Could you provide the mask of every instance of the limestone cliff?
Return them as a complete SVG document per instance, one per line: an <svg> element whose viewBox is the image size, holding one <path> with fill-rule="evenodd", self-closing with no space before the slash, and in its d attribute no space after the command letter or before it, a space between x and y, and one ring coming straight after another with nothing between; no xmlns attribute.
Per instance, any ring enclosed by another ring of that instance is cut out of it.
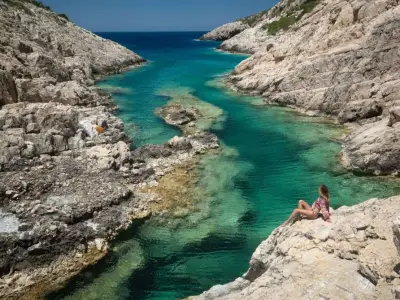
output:
<svg viewBox="0 0 400 300"><path fill-rule="evenodd" d="M249 53L254 54L238 66L228 79L230 85L236 89L250 93L262 95L266 103L296 107L314 113L321 113L336 117L339 122L352 124L355 130L347 137L343 151L343 162L348 168L358 172L381 174L397 174L400 170L400 126L399 122L400 50L398 42L400 35L400 8L398 2L390 0L374 1L313 0L299 1L283 0L270 10L252 26L221 44L220 48L228 51Z"/></svg>
<svg viewBox="0 0 400 300"><path fill-rule="evenodd" d="M247 300L320 299L364 299L400 299L400 279L399 268L400 256L393 240L394 236L398 247L399 230L399 223L396 217L400 208L400 196L387 199L372 199L364 203L351 207L342 207L333 212L332 224L319 219L314 221L306 220L299 221L291 226L277 228L257 249L252 256L249 269L243 276L228 284L215 286L208 291L199 296L189 298L193 300L209 300L214 299Z"/></svg>

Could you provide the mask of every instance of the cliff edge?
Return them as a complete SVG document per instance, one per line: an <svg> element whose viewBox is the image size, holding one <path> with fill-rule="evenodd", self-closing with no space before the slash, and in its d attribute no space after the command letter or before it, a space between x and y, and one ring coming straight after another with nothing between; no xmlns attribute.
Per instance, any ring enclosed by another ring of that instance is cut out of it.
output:
<svg viewBox="0 0 400 300"><path fill-rule="evenodd" d="M192 300L230 299L252 300L313 299L372 299L400 299L400 273L399 221L397 217L400 207L400 197L394 197L387 199L373 199L352 207L342 207L333 212L332 224L325 222L321 219L312 221L304 220L297 222L291 226L277 228L256 250L251 258L249 270L241 277L230 283L213 287L199 296L188 298Z"/></svg>

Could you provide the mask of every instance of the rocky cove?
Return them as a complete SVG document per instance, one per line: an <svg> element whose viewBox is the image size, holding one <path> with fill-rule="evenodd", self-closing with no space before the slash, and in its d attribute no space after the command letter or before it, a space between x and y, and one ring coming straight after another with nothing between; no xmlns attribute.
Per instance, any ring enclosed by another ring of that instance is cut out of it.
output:
<svg viewBox="0 0 400 300"><path fill-rule="evenodd" d="M220 89L220 80L205 81L228 70L243 57L232 58L205 48L198 51L191 35L184 36L182 48L193 47L193 52L176 54L187 64L174 69L169 67L169 61L145 52L153 61L146 67L107 80L99 85L110 91L120 108L118 114L126 125L113 115L114 107L107 95L93 86L93 79L103 74L116 73L144 60L113 43L91 35L89 40L98 39L95 49L110 46L119 62L103 63L110 58L107 50L96 60L97 52L87 57L75 50L72 56L78 63L66 67L67 77L54 84L49 77L55 76L48 66L36 67L36 62L22 64L34 78L20 78L14 65L6 67L8 96L14 93L19 98L29 91L32 103L7 104L21 101L7 99L1 111L4 122L4 162L2 169L3 202L4 238L2 290L3 297L39 297L50 287L62 282L105 255L108 247L107 242L128 227L132 219L146 219L152 214L151 220L139 228L139 239L132 237L110 249L120 255L111 277L94 275L83 288L69 287L54 298L67 296L97 299L99 292L111 299L133 297L152 298L137 287L124 289L127 280L136 268L142 269L133 281L150 271L143 259L146 251L162 258L154 261L162 265L165 257L178 256L177 264L171 264L172 271L159 270L152 280L158 281L170 274L179 286L179 277L192 275L203 290L217 281L234 278L232 273L216 278L224 265L208 263L209 272L198 267L198 275L192 274L193 269L205 262L195 252L213 257L217 252L202 250L204 242L215 236L212 244L227 243L226 252L235 247L234 240L246 245L247 251L237 253L225 252L226 260L215 255L215 262L234 259L242 270L254 248L284 217L294 205L296 197L313 197L312 185L326 180L337 194L333 201L334 206L350 205L370 198L398 194L397 181L389 178L379 179L352 176L337 166L335 155L340 149L335 141L343 135L343 129L322 119L305 117L275 108L265 109L259 99L247 98ZM335 210L337 218L332 225L303 221L285 229L279 228L258 249L252 258L250 271L231 285L210 289L201 298L235 297L262 298L273 293L280 299L305 297L304 288L297 295L293 291L321 264L329 266L326 271L346 272L330 290L310 289L309 299L324 295L342 299L354 297L383 299L396 296L398 256L393 241L392 223L396 214L398 197L387 200L372 200L361 205ZM26 2L12 1L2 6L18 5L23 19L36 25L59 20L65 26L77 28L53 13L37 8ZM102 134L90 139L80 127L81 120L99 124L105 120L109 128ZM372 121L390 122L396 133L396 112L391 109L387 113L382 110L382 115L361 120L359 126ZM153 110L169 124L180 127L186 137L172 138L178 132L159 123L156 118L137 121L141 116L153 114ZM161 293L165 287L162 282L147 289L160 292L154 297L172 299L195 293L190 289L182 293ZM150 91L154 96L139 92L141 76L144 82L150 76L159 89ZM137 144L171 140L164 145L142 146L132 151L129 147L129 137L138 138ZM183 75L204 64L204 75L198 75L201 84ZM11 45L18 44L7 40L3 43L7 57L16 55L23 60ZM43 85L23 91L19 86L24 79L35 87L36 75ZM80 66L89 62L87 77L75 78ZM260 215L262 199L268 199L272 210ZM68 93L66 86L77 85L89 93ZM221 150L206 150L220 146L215 135L202 132L211 130L226 143ZM264 150L267 154L260 161L250 157L250 149L258 156ZM297 184L302 175L308 175L307 188ZM321 269L318 278L322 283L331 281ZM217 60L227 63L222 67L207 67ZM248 138L239 140L231 131L241 132ZM377 253L388 253L384 261L376 260ZM172 35L161 36L156 38L180 41ZM149 111L141 111L145 94ZM350 277L360 284L344 286ZM199 278L208 276L216 280L203 283ZM194 89L176 88L174 81ZM282 295L273 291L276 286L283 286ZM134 122L142 126L141 131L129 126ZM50 40L62 43L63 38L50 36ZM194 55L201 63L194 65L190 58ZM287 153L284 144L297 147ZM261 190L260 194L247 194L247 190ZM250 186L264 177L268 182ZM124 44L123 36L114 36L115 40ZM147 238L154 246L142 246ZM32 49L41 52L33 39ZM61 66L70 60L59 57ZM266 148L264 134L272 145ZM386 146L393 152L397 143ZM51 51L60 51L58 46L51 46ZM137 131L145 132L146 136L138 136ZM174 219L169 216L171 209L175 214ZM97 291L92 298L92 285ZM9 9L8 19L14 16ZM157 58L165 65L157 65ZM282 155L275 153L278 146ZM171 282L165 282L171 291ZM347 295L338 291L349 290ZM100 68L96 63L106 64Z"/></svg>

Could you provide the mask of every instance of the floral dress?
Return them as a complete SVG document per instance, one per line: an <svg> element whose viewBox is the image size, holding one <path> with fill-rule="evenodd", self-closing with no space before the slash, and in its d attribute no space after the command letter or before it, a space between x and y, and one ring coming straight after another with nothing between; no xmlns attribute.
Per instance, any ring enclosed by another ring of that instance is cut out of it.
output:
<svg viewBox="0 0 400 300"><path fill-rule="evenodd" d="M313 203L312 208L312 209L316 215L320 213L323 216L324 220L328 220L330 218L329 207L329 202L324 198L320 197Z"/></svg>

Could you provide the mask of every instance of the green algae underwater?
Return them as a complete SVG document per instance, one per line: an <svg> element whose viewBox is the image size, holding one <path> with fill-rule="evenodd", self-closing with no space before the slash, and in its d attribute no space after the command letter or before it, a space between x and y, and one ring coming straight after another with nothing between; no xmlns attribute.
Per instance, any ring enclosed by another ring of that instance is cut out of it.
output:
<svg viewBox="0 0 400 300"><path fill-rule="evenodd" d="M201 124L204 128L208 128L218 136L223 145L220 154L208 154L202 157L197 168L199 178L195 189L197 198L194 209L188 213L177 216L159 217L155 216L140 224L135 224L115 241L110 256L71 280L63 290L49 295L47 299L148 299L154 300L179 299L198 294L214 285L231 281L245 272L252 254L260 242L268 237L274 228L282 223L296 205L299 198L312 203L317 196L318 186L323 183L330 187L333 207L355 204L376 197L385 197L400 193L396 180L353 175L343 170L337 162L341 146L337 141L344 134L344 128L320 118L303 116L287 109L260 105L261 99L238 94L223 88L220 83L221 75L230 71L246 56L225 54L214 50L218 43L211 42L199 42L195 40L201 33L102 33L103 37L111 39L137 52L151 62L146 66L123 74L110 77L98 84L111 93L120 108L118 116L125 122L127 131L136 146L152 143L163 143L181 132L166 124L154 114L155 109L171 101L182 103L188 99L201 106L203 102L210 104L202 107L215 117L214 122Z"/></svg>

